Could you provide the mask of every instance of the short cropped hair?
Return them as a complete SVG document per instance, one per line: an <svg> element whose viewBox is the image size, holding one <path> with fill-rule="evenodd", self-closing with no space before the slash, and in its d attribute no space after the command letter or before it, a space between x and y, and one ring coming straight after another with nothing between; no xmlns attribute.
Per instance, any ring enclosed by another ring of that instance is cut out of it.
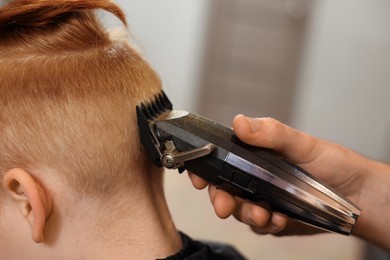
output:
<svg viewBox="0 0 390 260"><path fill-rule="evenodd" d="M125 41L111 39L108 33L96 18L95 9L103 9L114 14L126 24L125 16L118 6L107 0L13 0L0 9L0 175L13 168L20 167L32 172L43 170L51 174L56 174L80 195L101 196L133 186L148 166L143 149L139 141L135 110L137 104L151 99L162 90L159 78L143 58Z"/></svg>

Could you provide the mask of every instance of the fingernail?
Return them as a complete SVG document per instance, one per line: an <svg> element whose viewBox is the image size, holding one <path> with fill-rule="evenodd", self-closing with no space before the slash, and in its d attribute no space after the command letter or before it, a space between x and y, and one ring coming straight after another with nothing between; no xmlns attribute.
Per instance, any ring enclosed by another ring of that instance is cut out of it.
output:
<svg viewBox="0 0 390 260"><path fill-rule="evenodd" d="M255 223L253 219L253 215L252 211L249 211L247 214L247 220L249 225L255 225Z"/></svg>
<svg viewBox="0 0 390 260"><path fill-rule="evenodd" d="M272 224L270 232L273 234L276 234L280 232L281 231L281 227L277 226L273 224Z"/></svg>
<svg viewBox="0 0 390 260"><path fill-rule="evenodd" d="M257 119L246 117L245 118L246 120L248 125L250 126L251 132L251 133L255 133L255 132L259 131L259 126L256 120Z"/></svg>

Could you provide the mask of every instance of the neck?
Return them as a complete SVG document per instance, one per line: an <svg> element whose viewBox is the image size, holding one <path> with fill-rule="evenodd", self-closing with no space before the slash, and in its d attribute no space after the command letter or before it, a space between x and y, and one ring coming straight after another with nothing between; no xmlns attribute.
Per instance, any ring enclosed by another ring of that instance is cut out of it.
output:
<svg viewBox="0 0 390 260"><path fill-rule="evenodd" d="M49 245L51 242L56 249L52 251L58 253L58 247L63 248L69 258L84 259L149 259L164 258L174 254L180 250L182 246L180 237L171 218L165 199L161 182L146 182L142 185L136 185L142 188L129 192L129 197L120 196L114 201L103 204L95 200L87 199L69 206L69 211L73 212L71 216L61 220L61 232L66 232L62 237L61 241L57 238L48 236L46 241ZM61 212L57 212L58 215L51 216L53 222L59 221ZM55 230L59 228L54 226Z"/></svg>

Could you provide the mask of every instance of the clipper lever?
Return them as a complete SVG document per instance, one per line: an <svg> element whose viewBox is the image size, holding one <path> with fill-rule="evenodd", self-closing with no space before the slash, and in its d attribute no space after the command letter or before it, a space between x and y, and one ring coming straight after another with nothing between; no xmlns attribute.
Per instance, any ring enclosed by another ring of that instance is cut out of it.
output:
<svg viewBox="0 0 390 260"><path fill-rule="evenodd" d="M173 142L171 141L166 141L165 144L166 149L164 153L161 158L162 165L169 169L176 169L184 166L184 162L187 161L199 158L207 155L213 152L215 148L216 147L212 144L207 144L198 148L193 149L182 152L178 152Z"/></svg>

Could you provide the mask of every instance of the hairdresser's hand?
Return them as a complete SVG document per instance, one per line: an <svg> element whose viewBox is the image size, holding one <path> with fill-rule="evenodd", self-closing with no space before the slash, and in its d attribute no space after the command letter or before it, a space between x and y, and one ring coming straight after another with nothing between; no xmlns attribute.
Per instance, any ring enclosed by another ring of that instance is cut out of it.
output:
<svg viewBox="0 0 390 260"><path fill-rule="evenodd" d="M389 174L380 176L385 184L381 184L380 181L370 181L369 172L376 168L380 172L389 171L389 167L368 159L342 146L321 140L291 128L271 118L249 118L239 115L233 121L233 129L237 136L243 141L251 145L273 149L284 155L285 157L325 182L346 196L362 209L374 210L370 198L366 198L367 193L376 194L378 186L390 185ZM226 218L233 214L239 220L249 225L255 232L263 234L269 233L278 235L315 233L320 231L292 220L280 214L270 211L267 205L260 207L244 201L210 185L209 190L210 198L216 213L221 218ZM194 186L199 189L205 188L209 184L202 179L190 173L191 180ZM358 233L364 232L367 216L362 212L359 222L354 231ZM380 213L376 216L380 219ZM390 215L390 208L388 214Z"/></svg>

